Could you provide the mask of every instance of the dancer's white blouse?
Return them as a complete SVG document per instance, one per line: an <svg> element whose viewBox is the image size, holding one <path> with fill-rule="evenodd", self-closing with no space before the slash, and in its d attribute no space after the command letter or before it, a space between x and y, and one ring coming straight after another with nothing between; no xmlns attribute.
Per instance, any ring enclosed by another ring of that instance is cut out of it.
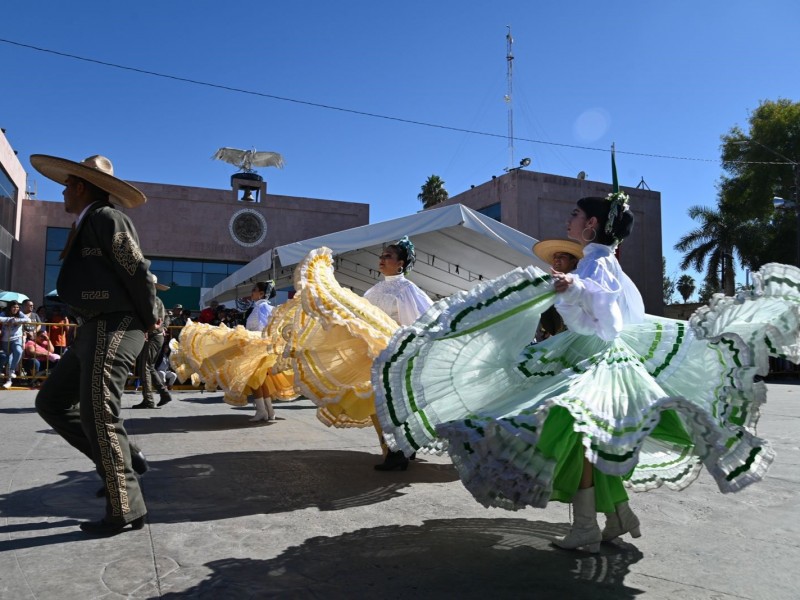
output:
<svg viewBox="0 0 800 600"><path fill-rule="evenodd" d="M389 276L385 276L383 280L365 292L364 297L370 302L382 310L403 327L411 324L432 305L432 300L414 283L405 278L403 274Z"/></svg>
<svg viewBox="0 0 800 600"><path fill-rule="evenodd" d="M643 322L645 315L645 309L641 295L633 282L623 271L614 253L614 247L598 244L588 244L584 249L584 255L574 272L570 274L574 282L564 293L558 294L555 305L569 330L586 335L595 335L606 341L612 341L622 330L624 325Z"/></svg>
<svg viewBox="0 0 800 600"><path fill-rule="evenodd" d="M269 303L267 299L261 299L256 301L252 311L246 321L246 329L250 331L263 331L267 324L268 320L273 308Z"/></svg>

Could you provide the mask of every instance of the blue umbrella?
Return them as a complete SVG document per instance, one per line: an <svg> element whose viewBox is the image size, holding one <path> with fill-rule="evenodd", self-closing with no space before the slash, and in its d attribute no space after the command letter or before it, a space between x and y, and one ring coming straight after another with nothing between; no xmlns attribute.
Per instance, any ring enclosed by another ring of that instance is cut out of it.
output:
<svg viewBox="0 0 800 600"><path fill-rule="evenodd" d="M29 299L26 295L21 293L10 291L4 291L0 293L0 301L8 302L12 301L16 301L20 303Z"/></svg>

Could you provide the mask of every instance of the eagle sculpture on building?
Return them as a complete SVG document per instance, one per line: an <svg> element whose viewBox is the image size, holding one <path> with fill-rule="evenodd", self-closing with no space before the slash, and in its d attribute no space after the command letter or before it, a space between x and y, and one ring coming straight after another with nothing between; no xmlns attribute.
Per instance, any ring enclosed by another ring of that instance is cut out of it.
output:
<svg viewBox="0 0 800 600"><path fill-rule="evenodd" d="M220 160L235 165L243 172L251 173L254 172L254 167L272 167L283 168L284 164L283 158L280 153L267 151L245 150L236 149L234 148L224 147L217 150L212 159Z"/></svg>

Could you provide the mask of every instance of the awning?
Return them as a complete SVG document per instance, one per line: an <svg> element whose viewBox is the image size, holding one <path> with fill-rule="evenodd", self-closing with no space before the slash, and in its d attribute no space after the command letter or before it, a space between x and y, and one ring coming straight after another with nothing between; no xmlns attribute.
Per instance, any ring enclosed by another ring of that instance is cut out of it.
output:
<svg viewBox="0 0 800 600"><path fill-rule="evenodd" d="M289 244L272 249L258 257L203 294L201 300L204 306L213 299L222 302L249 295L251 282L274 278L278 290L292 287L294 268L310 251L323 246L330 248L334 254L336 278L342 285L362 294L379 280L378 257L384 247L407 235L415 245L417 260L408 277L434 298L449 296L457 291L470 289L480 280L494 278L519 266L534 264L544 269L550 267L533 255L531 248L536 239L461 205L457 204L437 209L426 210L409 216L350 229Z"/></svg>

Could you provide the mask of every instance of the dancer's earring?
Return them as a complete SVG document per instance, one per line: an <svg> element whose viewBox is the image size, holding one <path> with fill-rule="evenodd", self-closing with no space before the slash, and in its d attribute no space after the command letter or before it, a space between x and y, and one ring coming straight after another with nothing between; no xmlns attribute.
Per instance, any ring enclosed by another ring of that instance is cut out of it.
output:
<svg viewBox="0 0 800 600"><path fill-rule="evenodd" d="M585 227L581 235L583 241L589 243L593 242L596 238L596 231L590 227ZM587 230L591 232L591 238L587 239L587 237L585 233Z"/></svg>

